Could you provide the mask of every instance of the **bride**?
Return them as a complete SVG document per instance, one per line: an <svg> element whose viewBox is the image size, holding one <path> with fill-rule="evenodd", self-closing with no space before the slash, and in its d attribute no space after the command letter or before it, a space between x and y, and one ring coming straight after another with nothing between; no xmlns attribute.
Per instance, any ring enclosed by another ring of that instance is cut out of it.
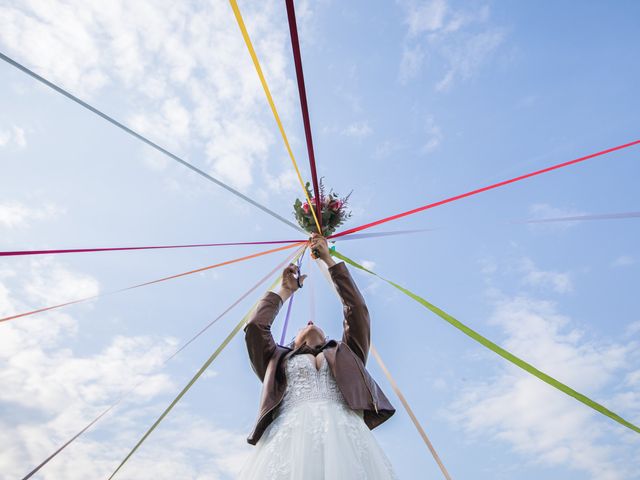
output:
<svg viewBox="0 0 640 480"><path fill-rule="evenodd" d="M267 291L258 304L245 328L245 339L252 367L263 384L258 420L247 440L256 447L247 460L239 476L242 480L357 480L384 480L397 478L389 461L370 430L381 424L394 414L395 410L365 368L370 344L370 321L367 307L344 262L336 263L330 255L326 239L315 233L310 240L310 247L326 265L343 304L344 329L341 341L328 340L321 329L310 321L297 334L294 341L287 347L276 344L270 331L271 325L282 305L300 285L294 275L299 274L297 265L291 264L285 269L279 291ZM303 275L299 279L302 283L307 275Z"/></svg>

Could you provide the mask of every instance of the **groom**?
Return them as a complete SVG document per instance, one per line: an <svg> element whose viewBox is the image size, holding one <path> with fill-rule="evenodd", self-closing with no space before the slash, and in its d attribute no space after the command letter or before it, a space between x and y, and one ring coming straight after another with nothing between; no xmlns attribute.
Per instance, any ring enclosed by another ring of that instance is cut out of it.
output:
<svg viewBox="0 0 640 480"><path fill-rule="evenodd" d="M326 239L318 234L312 234L309 247L326 265L343 305L343 335L341 341L327 340L322 330L311 322L299 331L291 348L277 345L271 333L271 325L283 304L299 287L295 276L299 268L292 264L285 268L280 288L277 292L269 291L263 295L244 329L246 343L253 370L263 383L258 419L247 441L254 446L273 419L273 414L283 397L286 389L285 361L291 356L301 353L311 353L316 355L322 351L340 390L350 408L363 411L365 424L372 429L384 422L395 413L395 409L365 368L370 345L370 319L365 301L344 262L336 263L330 255ZM299 278L302 283L306 274Z"/></svg>

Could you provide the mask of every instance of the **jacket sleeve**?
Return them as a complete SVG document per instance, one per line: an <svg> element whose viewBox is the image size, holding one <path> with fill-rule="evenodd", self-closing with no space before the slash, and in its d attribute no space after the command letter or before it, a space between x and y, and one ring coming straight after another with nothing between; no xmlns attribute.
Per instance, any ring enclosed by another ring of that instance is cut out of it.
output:
<svg viewBox="0 0 640 480"><path fill-rule="evenodd" d="M271 326L283 303L282 299L276 292L268 291L263 296L258 303L244 329L245 335L245 340L252 368L262 382L264 379L269 361L276 350L276 344L271 333Z"/></svg>
<svg viewBox="0 0 640 480"><path fill-rule="evenodd" d="M345 263L340 262L328 268L329 272L343 304L344 321L343 322L343 337L342 341L348 345L354 353L358 355L365 365L366 363L370 346L370 319L368 309L364 299L361 293L355 283Z"/></svg>

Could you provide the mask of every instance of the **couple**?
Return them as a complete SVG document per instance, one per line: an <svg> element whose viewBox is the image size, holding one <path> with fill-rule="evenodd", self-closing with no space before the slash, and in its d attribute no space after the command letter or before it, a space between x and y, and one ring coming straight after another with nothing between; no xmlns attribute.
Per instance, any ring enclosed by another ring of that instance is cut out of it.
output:
<svg viewBox="0 0 640 480"><path fill-rule="evenodd" d="M281 285L277 292L269 291L262 297L245 328L245 339L252 367L263 384L259 416L247 441L256 447L247 460L239 476L243 480L385 480L397 478L389 461L370 430L387 420L396 411L365 368L370 344L370 321L367 307L344 262L336 263L330 255L326 239L314 233L308 245L326 265L343 304L344 330L341 341L328 340L323 331L311 321L297 333L294 341L288 346L277 345L271 333L271 325L283 304L299 287L295 275L299 273L297 265L291 264L284 270ZM302 275L299 280L303 282L307 275Z"/></svg>

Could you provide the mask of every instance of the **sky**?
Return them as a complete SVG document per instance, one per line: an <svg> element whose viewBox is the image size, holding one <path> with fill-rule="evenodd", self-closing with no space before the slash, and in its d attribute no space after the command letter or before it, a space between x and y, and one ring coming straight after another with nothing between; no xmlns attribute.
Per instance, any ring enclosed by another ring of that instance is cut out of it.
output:
<svg viewBox="0 0 640 480"><path fill-rule="evenodd" d="M316 0L296 3L318 170L327 186L344 196L352 190L348 228L528 172L638 139L640 66L640 6L637 2L355 1ZM335 242L339 251L420 295L505 348L638 425L640 421L640 229L638 218L528 225L521 220L638 211L639 146L413 215L370 230L431 229L421 234ZM302 194L228 2L0 0L0 50L246 194L293 220L292 204ZM280 253L0 324L0 479L19 479L133 385L142 382L120 406L59 455L35 477L47 480L105 478L267 288L264 284L164 367L163 360L286 257ZM298 239L299 233L158 153L5 63L0 65L0 250ZM371 312L373 341L454 479L639 480L640 436L516 368L385 283L350 268ZM257 414L260 389L239 334L117 476L123 479L232 479L253 447L245 442ZM264 247L233 247L4 258L0 263L0 316L4 316L119 288L261 251ZM310 181L284 2L238 1L304 178ZM378 366L371 358L366 366L398 410L395 416L373 431L402 479L441 478L441 474ZM295 296L289 335L312 317L333 338L341 335L342 308L317 265L303 261L309 284ZM273 325L277 337L282 329L284 308Z"/></svg>

